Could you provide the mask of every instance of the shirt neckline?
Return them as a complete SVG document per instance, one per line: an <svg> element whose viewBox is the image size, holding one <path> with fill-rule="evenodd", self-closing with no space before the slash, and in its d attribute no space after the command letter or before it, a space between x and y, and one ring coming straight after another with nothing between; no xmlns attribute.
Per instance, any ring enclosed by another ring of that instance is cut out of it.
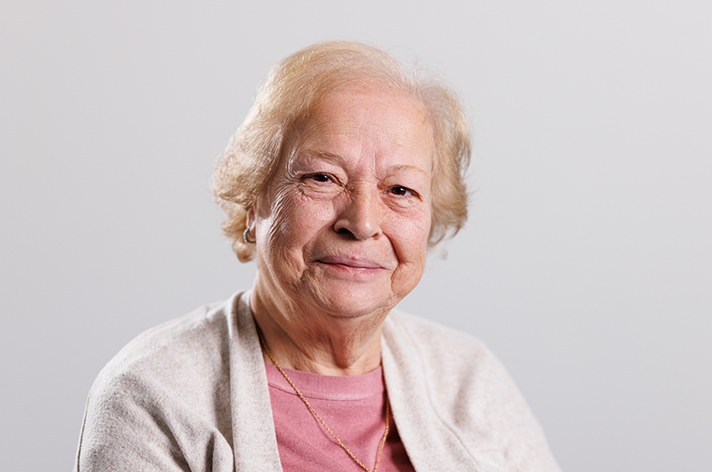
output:
<svg viewBox="0 0 712 472"><path fill-rule="evenodd" d="M339 401L354 401L368 399L378 395L382 395L385 390L382 367L378 366L373 372L356 376L330 376L288 369L283 369L305 398ZM266 370L269 387L277 389L288 394L297 395L294 389L274 365L265 363Z"/></svg>

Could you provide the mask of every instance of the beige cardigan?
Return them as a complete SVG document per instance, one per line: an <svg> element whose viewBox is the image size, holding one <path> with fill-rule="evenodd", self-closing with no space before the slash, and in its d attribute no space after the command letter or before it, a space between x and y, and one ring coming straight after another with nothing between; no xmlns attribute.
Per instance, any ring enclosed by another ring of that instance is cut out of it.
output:
<svg viewBox="0 0 712 472"><path fill-rule="evenodd" d="M208 306L145 332L128 344L100 373L89 393L75 471L281 471L264 364L247 294L237 294L224 303ZM480 342L466 335L402 313L392 312L384 323L382 342L382 363L393 416L407 453L416 471L559 472L538 424L504 368Z"/></svg>

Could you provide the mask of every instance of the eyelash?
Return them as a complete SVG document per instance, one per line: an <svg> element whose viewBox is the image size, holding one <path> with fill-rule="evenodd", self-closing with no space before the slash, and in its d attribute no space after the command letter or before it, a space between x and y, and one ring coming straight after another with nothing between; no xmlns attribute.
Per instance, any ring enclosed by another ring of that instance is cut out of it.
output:
<svg viewBox="0 0 712 472"><path fill-rule="evenodd" d="M309 176L308 177L313 179L319 182L325 183L325 182L333 180L333 178L327 174L323 173L316 173Z"/></svg>
<svg viewBox="0 0 712 472"><path fill-rule="evenodd" d="M394 186L389 188L389 192L395 195L400 196L413 196L418 197L419 195L413 190L407 187L399 185Z"/></svg>
<svg viewBox="0 0 712 472"><path fill-rule="evenodd" d="M330 182L339 183L338 179L331 175L326 173L319 172L302 176L305 181L310 179L315 181L318 183L326 183Z"/></svg>

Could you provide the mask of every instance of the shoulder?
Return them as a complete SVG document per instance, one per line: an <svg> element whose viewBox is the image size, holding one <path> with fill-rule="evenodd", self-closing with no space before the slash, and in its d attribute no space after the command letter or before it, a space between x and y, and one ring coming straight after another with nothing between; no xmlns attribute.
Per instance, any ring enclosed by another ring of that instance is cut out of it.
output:
<svg viewBox="0 0 712 472"><path fill-rule="evenodd" d="M384 335L389 343L395 346L401 361L419 372L428 387L430 396L440 405L449 405L453 408L475 411L480 407L479 402L500 399L504 402L520 402L520 395L514 383L504 367L482 341L470 335L422 318L400 312L394 312Z"/></svg>
<svg viewBox="0 0 712 472"><path fill-rule="evenodd" d="M216 362L224 355L227 348L226 338L231 320L231 304L235 302L233 298L227 301L203 306L190 313L162 324L143 332L126 345L101 371L92 390L121 377L152 377L166 385L170 385L179 382L184 383L199 373L203 375L216 367Z"/></svg>
<svg viewBox="0 0 712 472"><path fill-rule="evenodd" d="M394 310L391 314L385 328L392 337L396 338L405 345L412 355L417 351L419 357L426 361L431 360L439 364L455 369L464 369L471 371L473 367L478 370L487 365L498 362L483 342L472 336L426 319Z"/></svg>
<svg viewBox="0 0 712 472"><path fill-rule="evenodd" d="M472 450L479 450L494 463L513 471L534 470L558 470L549 450L543 432L511 377L495 355L477 338L430 321L400 312L393 312L384 326L384 340L400 369L408 371L412 376L421 379L418 384L423 391L419 399L429 404L439 420Z"/></svg>
<svg viewBox="0 0 712 472"><path fill-rule="evenodd" d="M188 314L160 325L141 334L124 347L100 372L89 393L80 443L78 462L79 470L153 470L148 464L160 464L159 470L182 469L180 462L192 463L191 456L199 454L198 449L207 447L220 457L230 450L225 438L230 436L229 413L229 392L225 386L229 373L229 333L234 322L233 311L236 296L227 301L204 306Z"/></svg>
<svg viewBox="0 0 712 472"><path fill-rule="evenodd" d="M483 342L470 335L412 315L396 311L384 329L384 338L390 349L399 360L403 369L408 368L421 377L430 398L441 408L445 408L451 411L476 411L480 413L481 402L499 398L506 402L512 399L519 400L518 390L502 365Z"/></svg>

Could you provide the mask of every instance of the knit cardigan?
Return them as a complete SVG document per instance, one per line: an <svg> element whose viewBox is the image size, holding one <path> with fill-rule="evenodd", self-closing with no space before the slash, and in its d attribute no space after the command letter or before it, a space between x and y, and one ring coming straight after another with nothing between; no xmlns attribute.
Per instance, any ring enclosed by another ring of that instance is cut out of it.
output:
<svg viewBox="0 0 712 472"><path fill-rule="evenodd" d="M249 294L243 292L222 303L207 306L141 334L120 351L99 374L89 393L76 461L76 472L111 471L185 471L204 472L281 471L265 367L254 321L248 305ZM493 355L476 339L430 322L393 311L383 323L382 364L394 421L411 462L417 471L540 472L560 472L539 426L510 377Z"/></svg>

